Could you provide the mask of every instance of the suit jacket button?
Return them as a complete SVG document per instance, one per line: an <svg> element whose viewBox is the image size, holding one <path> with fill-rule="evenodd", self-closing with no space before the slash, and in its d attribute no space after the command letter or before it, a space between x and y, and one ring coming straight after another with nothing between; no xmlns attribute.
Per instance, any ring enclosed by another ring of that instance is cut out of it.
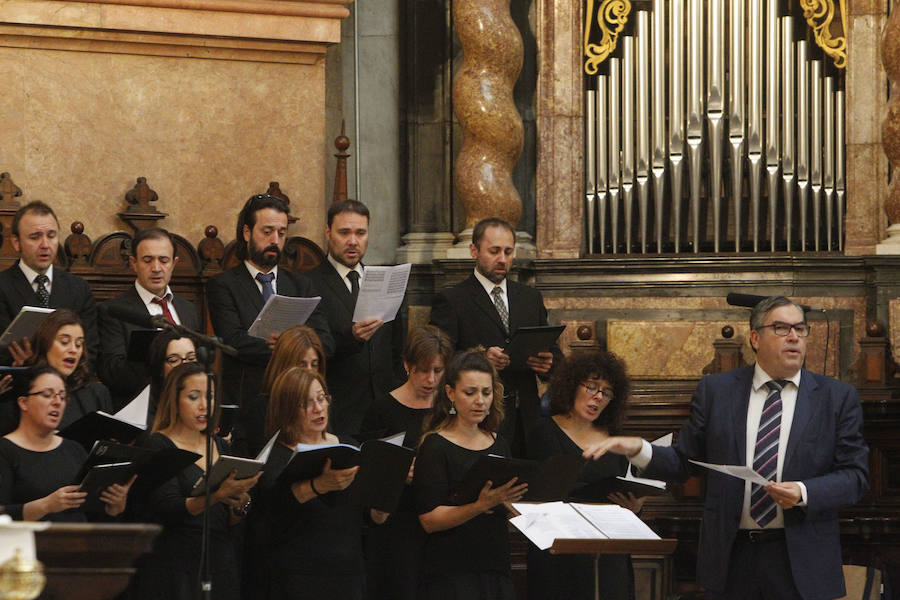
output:
<svg viewBox="0 0 900 600"><path fill-rule="evenodd" d="M505 339L505 344L509 344L510 343L510 339L508 338Z"/></svg>

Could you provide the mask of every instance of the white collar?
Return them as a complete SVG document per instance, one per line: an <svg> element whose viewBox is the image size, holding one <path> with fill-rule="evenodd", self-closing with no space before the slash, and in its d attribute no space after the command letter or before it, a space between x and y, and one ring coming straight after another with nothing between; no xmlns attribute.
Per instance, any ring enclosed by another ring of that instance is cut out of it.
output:
<svg viewBox="0 0 900 600"><path fill-rule="evenodd" d="M249 260L245 260L244 263L252 278L257 283L256 276L259 273L264 273L252 264ZM275 275L275 279L277 280L277 272L278 266L276 265L268 272Z"/></svg>
<svg viewBox="0 0 900 600"><path fill-rule="evenodd" d="M757 391L764 386L768 382L774 380L774 378L767 374L757 362L754 368L754 374L752 382L752 390ZM791 382L799 389L802 370L798 370L792 377L785 378L785 381Z"/></svg>
<svg viewBox="0 0 900 600"><path fill-rule="evenodd" d="M346 279L350 271L356 271L360 276L361 280L364 274L364 269L361 262L358 262L356 266L352 269L341 263L328 254L327 259L331 264L342 279Z"/></svg>
<svg viewBox="0 0 900 600"><path fill-rule="evenodd" d="M479 283L483 286L486 292L491 296L493 288L500 286L505 296L507 293L507 279L505 278L499 283L494 283L479 272L476 267L474 274Z"/></svg>
<svg viewBox="0 0 900 600"><path fill-rule="evenodd" d="M167 286L164 294L160 297L157 296L145 288L136 280L134 285L139 296L145 305L149 305L155 297L156 298L164 298L171 303L173 295L169 286Z"/></svg>
<svg viewBox="0 0 900 600"><path fill-rule="evenodd" d="M27 265L20 258L18 263L21 270L29 284L33 284L34 280L40 273L34 270ZM53 281L53 265L51 264L45 273L51 285Z"/></svg>

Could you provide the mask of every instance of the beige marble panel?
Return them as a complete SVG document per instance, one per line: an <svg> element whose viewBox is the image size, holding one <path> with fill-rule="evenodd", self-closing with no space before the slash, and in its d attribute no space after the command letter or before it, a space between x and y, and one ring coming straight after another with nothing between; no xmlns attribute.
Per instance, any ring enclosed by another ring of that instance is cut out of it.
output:
<svg viewBox="0 0 900 600"><path fill-rule="evenodd" d="M900 299L893 299L889 301L889 322L887 328L889 332L892 354L895 358L900 357Z"/></svg>
<svg viewBox="0 0 900 600"><path fill-rule="evenodd" d="M202 238L205 225L216 224L224 241L232 239L235 217L244 200L251 194L265 191L269 181L276 180L292 199L292 212L301 218L291 231L320 242L324 223L324 63L297 65L0 48L0 76L5 83L5 92L0 98L0 170L9 171L25 195L23 200L44 199L56 208L65 231L72 220L84 220L89 237L127 227L115 214L126 207L124 195L141 175L160 196L159 209L170 214L161 224L196 242Z"/></svg>

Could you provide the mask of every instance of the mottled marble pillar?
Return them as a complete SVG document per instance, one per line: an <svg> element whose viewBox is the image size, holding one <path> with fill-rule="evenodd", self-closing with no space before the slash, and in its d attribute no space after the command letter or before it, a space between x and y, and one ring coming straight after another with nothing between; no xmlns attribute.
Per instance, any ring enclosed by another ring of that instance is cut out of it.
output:
<svg viewBox="0 0 900 600"><path fill-rule="evenodd" d="M522 66L523 56L522 40L509 12L510 0L455 0L453 6L454 26L463 48L463 64L453 81L453 106L463 130L463 146L456 161L454 179L456 190L467 210L466 227L470 227L483 218L495 215L516 226L522 216L522 202L512 180L512 173L523 146L523 124L513 100L513 88Z"/></svg>
<svg viewBox="0 0 900 600"><path fill-rule="evenodd" d="M883 33L882 58L886 73L892 84L892 90L885 117L882 122L881 132L884 151L888 159L894 168L894 175L885 204L885 212L890 223L888 230L888 238L878 246L878 254L900 253L900 179L897 175L900 170L900 10L894 10L889 19Z"/></svg>

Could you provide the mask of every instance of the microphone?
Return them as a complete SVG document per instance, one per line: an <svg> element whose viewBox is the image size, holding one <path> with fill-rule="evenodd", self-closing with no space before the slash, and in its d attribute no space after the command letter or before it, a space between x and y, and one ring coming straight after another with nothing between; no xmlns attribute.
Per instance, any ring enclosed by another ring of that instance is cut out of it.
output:
<svg viewBox="0 0 900 600"><path fill-rule="evenodd" d="M726 301L729 305L749 308L753 308L760 302L766 299L768 296L763 296L738 293L727 293ZM800 304L797 305L805 312L825 312L825 308L816 307Z"/></svg>
<svg viewBox="0 0 900 600"><path fill-rule="evenodd" d="M145 329L165 329L172 328L172 324L164 317L160 315L151 315L144 311L138 310L131 307L112 304L106 307L108 314L117 319Z"/></svg>

